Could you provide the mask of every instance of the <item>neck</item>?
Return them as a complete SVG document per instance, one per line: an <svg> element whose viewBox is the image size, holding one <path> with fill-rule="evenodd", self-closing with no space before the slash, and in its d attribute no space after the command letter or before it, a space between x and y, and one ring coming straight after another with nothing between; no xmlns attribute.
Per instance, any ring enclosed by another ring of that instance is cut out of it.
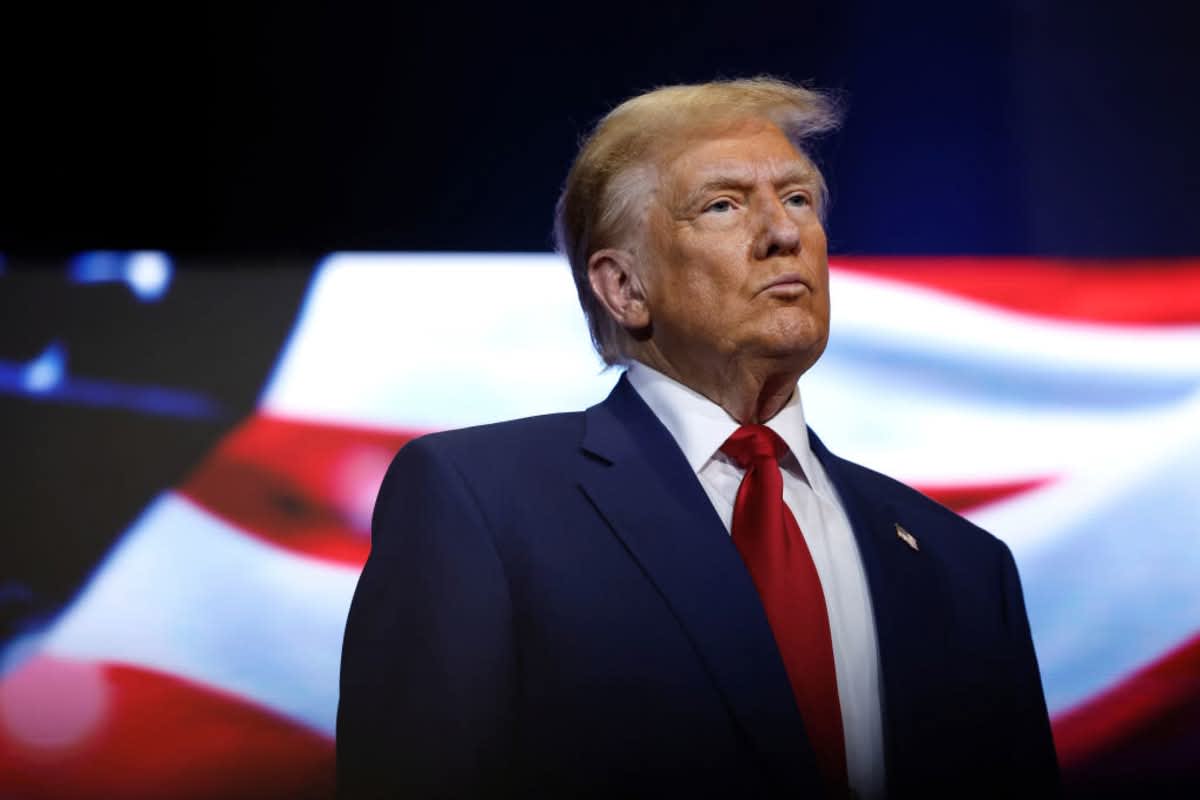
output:
<svg viewBox="0 0 1200 800"><path fill-rule="evenodd" d="M736 359L717 365L703 365L672 360L655 348L647 348L637 355L637 360L690 388L722 407L732 418L743 424L761 424L772 418L787 404L795 388L797 381L808 365L797 365L794 360L782 361L775 359Z"/></svg>

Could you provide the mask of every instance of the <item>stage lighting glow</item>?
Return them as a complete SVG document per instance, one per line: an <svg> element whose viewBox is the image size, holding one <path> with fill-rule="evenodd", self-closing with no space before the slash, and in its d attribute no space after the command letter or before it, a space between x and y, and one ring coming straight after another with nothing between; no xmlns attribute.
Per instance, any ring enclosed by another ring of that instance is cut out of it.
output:
<svg viewBox="0 0 1200 800"><path fill-rule="evenodd" d="M66 376L66 352L62 345L56 342L50 345L37 357L28 363L23 371L22 382L25 391L36 394L42 394L53 390L60 386Z"/></svg>
<svg viewBox="0 0 1200 800"><path fill-rule="evenodd" d="M138 252L128 256L124 266L125 279L138 297L145 301L154 301L160 299L168 289L172 274L172 264L165 254L158 252Z"/></svg>
<svg viewBox="0 0 1200 800"><path fill-rule="evenodd" d="M169 288L174 270L172 261L165 253L154 251L117 252L111 251L93 251L77 255L70 264L70 276L72 281L83 284L122 282L127 284L136 297L145 302L153 302L161 299Z"/></svg>

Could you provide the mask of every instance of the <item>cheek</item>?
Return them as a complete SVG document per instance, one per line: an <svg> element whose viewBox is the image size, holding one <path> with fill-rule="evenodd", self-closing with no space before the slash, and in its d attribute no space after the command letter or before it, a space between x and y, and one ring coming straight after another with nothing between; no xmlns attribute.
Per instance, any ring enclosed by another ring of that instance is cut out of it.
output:
<svg viewBox="0 0 1200 800"><path fill-rule="evenodd" d="M830 296L826 289L818 299L818 305L815 311L816 316L820 319L824 327L828 330L831 316Z"/></svg>
<svg viewBox="0 0 1200 800"><path fill-rule="evenodd" d="M724 300L726 295L721 286L713 281L713 276L698 271L688 275L682 275L667 300L675 311L675 316L681 319L683 325L690 327L708 327L715 321L721 319L727 304Z"/></svg>
<svg viewBox="0 0 1200 800"><path fill-rule="evenodd" d="M822 263L814 281L816 288L816 298L821 301L828 312L829 304L829 273L827 264Z"/></svg>
<svg viewBox="0 0 1200 800"><path fill-rule="evenodd" d="M827 249L827 238L823 227L814 213L808 216L802 235L805 246L814 253L825 254Z"/></svg>
<svg viewBox="0 0 1200 800"><path fill-rule="evenodd" d="M733 307L729 301L729 291L713 279L717 277L699 268L688 272L681 271L670 284L662 287L665 291L661 298L662 306L658 318L661 332L674 331L674 336L693 341L708 341L725 338L733 321L732 315Z"/></svg>

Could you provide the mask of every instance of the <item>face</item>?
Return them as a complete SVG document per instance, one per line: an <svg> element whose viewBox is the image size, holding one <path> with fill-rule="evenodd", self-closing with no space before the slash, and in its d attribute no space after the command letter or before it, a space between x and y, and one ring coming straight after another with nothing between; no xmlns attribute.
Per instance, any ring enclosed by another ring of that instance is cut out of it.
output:
<svg viewBox="0 0 1200 800"><path fill-rule="evenodd" d="M660 186L648 215L642 280L651 323L652 344L686 379L688 371L725 372L730 364L746 358L767 361L800 374L819 358L828 337L829 309L826 237L815 207L819 184L817 171L774 124L753 121L712 138L696 140L660 163Z"/></svg>

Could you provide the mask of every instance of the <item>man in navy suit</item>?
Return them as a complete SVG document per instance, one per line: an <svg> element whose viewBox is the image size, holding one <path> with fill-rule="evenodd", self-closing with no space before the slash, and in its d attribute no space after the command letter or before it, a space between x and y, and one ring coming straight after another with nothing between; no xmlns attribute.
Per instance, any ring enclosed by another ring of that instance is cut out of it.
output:
<svg viewBox="0 0 1200 800"><path fill-rule="evenodd" d="M804 148L810 137L835 127L836 111L822 94L768 78L660 89L631 99L605 117L581 147L558 206L558 233L598 350L608 363L628 368L607 400L581 413L552 415L422 437L401 449L384 481L375 510L372 549L353 601L345 637L337 736L339 790L346 797L608 796L715 797L1041 796L1056 790L1058 769L1015 564L1004 544L908 487L830 454L806 426L796 382L824 351L830 325L823 178Z"/></svg>

